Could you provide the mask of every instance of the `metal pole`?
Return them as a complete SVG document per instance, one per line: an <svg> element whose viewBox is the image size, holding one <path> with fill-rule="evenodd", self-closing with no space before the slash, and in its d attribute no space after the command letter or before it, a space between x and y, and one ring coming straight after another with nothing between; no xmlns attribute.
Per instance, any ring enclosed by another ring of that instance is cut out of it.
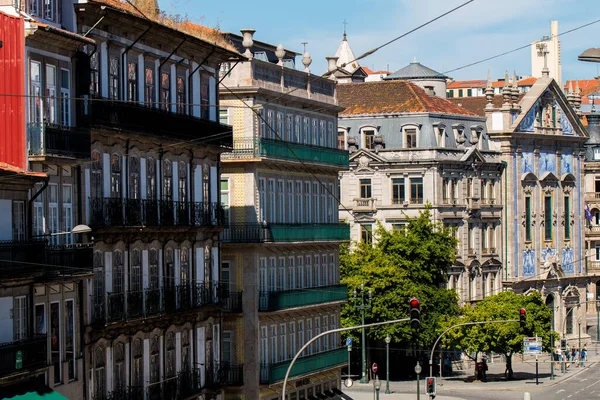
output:
<svg viewBox="0 0 600 400"><path fill-rule="evenodd" d="M386 325L403 322L408 322L411 318L405 318L401 319L374 323L363 325L348 327L334 329L323 332L315 336L302 346L300 350L296 354L290 363L287 369L283 384L282 391L282 398L286 398L286 388L289 375L293 366L298 358L307 347L315 341L328 334L347 331L359 328L365 328L377 326Z"/></svg>
<svg viewBox="0 0 600 400"><path fill-rule="evenodd" d="M416 374L417 382L417 400L420 400L420 377L419 373Z"/></svg>
<svg viewBox="0 0 600 400"><path fill-rule="evenodd" d="M538 376L539 378L538 373L538 367L539 365L538 360L538 356L536 353L536 385L540 384L539 383Z"/></svg>
<svg viewBox="0 0 600 400"><path fill-rule="evenodd" d="M390 341L386 340L386 387L385 394L390 394L389 383L389 342Z"/></svg>
<svg viewBox="0 0 600 400"><path fill-rule="evenodd" d="M554 307L554 303L552 304L551 325L550 333L551 335L550 339L551 359L551 375L550 380L554 380L555 379L554 372L554 364L555 360L554 359L555 355L554 346L554 314L555 310Z"/></svg>
<svg viewBox="0 0 600 400"><path fill-rule="evenodd" d="M520 322L520 320L499 320L495 321L487 321L473 322L457 324L450 327L445 330L436 340L432 348L431 354L429 362L430 366L430 375L428 376L433 376L433 357L436 347L438 343L445 334L451 330L456 327L463 326L475 325L495 323L514 322Z"/></svg>
<svg viewBox="0 0 600 400"><path fill-rule="evenodd" d="M579 317L578 320L578 351L582 350L581 349L581 317Z"/></svg>
<svg viewBox="0 0 600 400"><path fill-rule="evenodd" d="M351 346L348 346L348 379L351 379Z"/></svg>
<svg viewBox="0 0 600 400"><path fill-rule="evenodd" d="M596 355L598 355L598 347L600 343L600 306L597 302L596 304L597 312L597 336L596 351ZM600 299L600 297L596 297L599 299Z"/></svg>
<svg viewBox="0 0 600 400"><path fill-rule="evenodd" d="M361 363L362 369L362 376L360 382L363 383L368 383L369 381L366 375L366 359L365 332L365 328L363 328L361 333L362 337L361 342L362 356L361 354L362 359ZM365 315L364 294L364 288L361 283L361 325L365 325Z"/></svg>

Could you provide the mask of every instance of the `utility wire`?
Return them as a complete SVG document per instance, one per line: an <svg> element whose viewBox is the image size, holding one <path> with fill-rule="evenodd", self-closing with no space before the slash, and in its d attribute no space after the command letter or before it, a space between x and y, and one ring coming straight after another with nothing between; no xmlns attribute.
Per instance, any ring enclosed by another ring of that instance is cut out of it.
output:
<svg viewBox="0 0 600 400"><path fill-rule="evenodd" d="M443 72L443 74L446 74L460 70L492 60L512 53L523 49L530 48L532 44L528 42L528 44L506 51L490 57L485 58L481 60L467 64L463 66L456 68ZM579 26L561 33L556 36L558 37L571 33L584 28L600 22L600 18L596 20Z"/></svg>

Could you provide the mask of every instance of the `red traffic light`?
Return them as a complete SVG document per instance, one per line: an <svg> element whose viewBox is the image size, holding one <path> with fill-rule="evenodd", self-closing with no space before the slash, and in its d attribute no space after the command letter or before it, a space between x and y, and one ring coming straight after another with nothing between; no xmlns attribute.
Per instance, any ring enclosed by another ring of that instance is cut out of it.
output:
<svg viewBox="0 0 600 400"><path fill-rule="evenodd" d="M410 300L410 307L413 308L418 308L420 307L420 303L418 299L414 298Z"/></svg>
<svg viewBox="0 0 600 400"><path fill-rule="evenodd" d="M526 310L525 308L521 308L519 311L521 315L525 315L526 314Z"/></svg>

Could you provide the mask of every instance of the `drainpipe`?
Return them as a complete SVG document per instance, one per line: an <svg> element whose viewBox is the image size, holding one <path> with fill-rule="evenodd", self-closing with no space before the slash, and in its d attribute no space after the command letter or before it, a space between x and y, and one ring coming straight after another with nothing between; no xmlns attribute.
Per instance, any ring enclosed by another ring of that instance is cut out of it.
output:
<svg viewBox="0 0 600 400"><path fill-rule="evenodd" d="M77 209L78 211L77 216L77 220L78 224L82 224L83 223L82 202L83 201L82 196L82 189L81 178L82 170L80 165L77 165L76 169L77 179L77 190L78 194L77 199Z"/></svg>
<svg viewBox="0 0 600 400"><path fill-rule="evenodd" d="M81 279L78 285L78 295L80 299L79 305L80 337L80 345L82 357L82 369L83 373L82 382L82 388L83 394L82 399L87 399L87 374L86 367L85 344L85 330L84 313L83 304L86 304L83 300L84 293L83 289L84 281L85 280ZM90 349L91 352L91 346Z"/></svg>
<svg viewBox="0 0 600 400"><path fill-rule="evenodd" d="M29 215L31 216L33 215L33 211L32 207L33 203L38 196L47 188L49 184L48 180L46 180L43 184L42 188L37 192L34 194L30 200L28 200L28 209ZM33 226L33 220L32 217L28 218L28 238L30 239L32 238Z"/></svg>
<svg viewBox="0 0 600 400"><path fill-rule="evenodd" d="M504 234L504 259L505 277L505 281L508 281L508 231L506 227L508 220L507 202L508 182L507 172L508 164L506 161L502 161L504 169L504 200L503 204L504 212L504 222L503 226Z"/></svg>

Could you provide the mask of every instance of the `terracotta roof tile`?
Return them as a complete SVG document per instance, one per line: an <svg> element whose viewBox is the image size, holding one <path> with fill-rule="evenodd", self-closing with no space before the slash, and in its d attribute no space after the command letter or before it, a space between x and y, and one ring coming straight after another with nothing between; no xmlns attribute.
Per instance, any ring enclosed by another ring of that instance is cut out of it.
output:
<svg viewBox="0 0 600 400"><path fill-rule="evenodd" d="M453 98L447 99L454 104L470 112L481 116L485 116L485 109L487 102L485 96L481 96L477 97L473 97ZM502 107L504 100L502 95L495 95L493 99L493 104L494 108L498 108ZM525 95L525 93L521 93L518 99L519 103Z"/></svg>
<svg viewBox="0 0 600 400"><path fill-rule="evenodd" d="M447 87L449 89L472 88L485 88L487 85L487 80L467 80L465 81L454 81L448 84ZM518 86L532 86L538 79L534 77L530 77L518 81ZM491 83L493 87L504 87L504 81L495 81Z"/></svg>
<svg viewBox="0 0 600 400"><path fill-rule="evenodd" d="M423 89L409 81L379 81L378 82L352 83L339 85L337 89L339 105L346 108L340 115L347 115L370 114L424 112L440 113L460 115L477 115L444 99L434 96L427 95Z"/></svg>
<svg viewBox="0 0 600 400"><path fill-rule="evenodd" d="M0 161L0 175L20 175L28 177L43 178L41 179L47 178L47 174L42 172L35 172L27 171L12 165Z"/></svg>

